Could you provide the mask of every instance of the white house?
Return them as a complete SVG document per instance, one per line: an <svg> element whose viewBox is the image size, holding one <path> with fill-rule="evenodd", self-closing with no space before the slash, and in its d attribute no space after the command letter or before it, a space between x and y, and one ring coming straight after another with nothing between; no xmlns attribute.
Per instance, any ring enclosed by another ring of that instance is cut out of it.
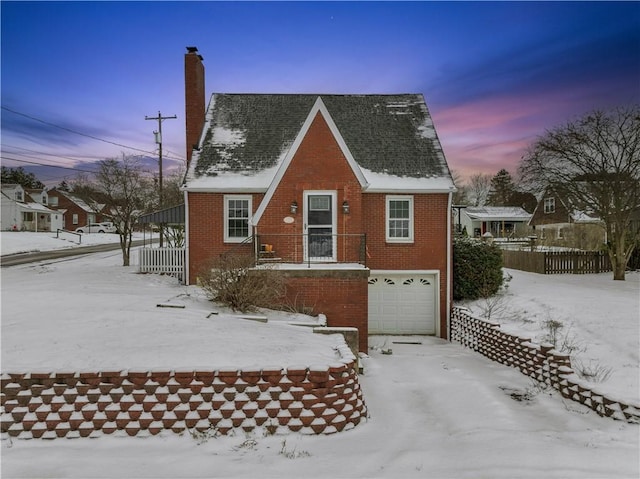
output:
<svg viewBox="0 0 640 479"><path fill-rule="evenodd" d="M502 238L526 236L528 223L532 215L522 208L518 207L485 206L481 207L473 207L461 208L459 222L461 230L465 230L470 237L479 237L488 232L497 238Z"/></svg>
<svg viewBox="0 0 640 479"><path fill-rule="evenodd" d="M13 184L2 184L0 189L1 205L1 220L0 229L6 231L35 231L33 232L54 231L63 228L63 212L53 210L37 201L34 201L21 185ZM46 195L46 191L40 194ZM46 198L42 201L46 202Z"/></svg>

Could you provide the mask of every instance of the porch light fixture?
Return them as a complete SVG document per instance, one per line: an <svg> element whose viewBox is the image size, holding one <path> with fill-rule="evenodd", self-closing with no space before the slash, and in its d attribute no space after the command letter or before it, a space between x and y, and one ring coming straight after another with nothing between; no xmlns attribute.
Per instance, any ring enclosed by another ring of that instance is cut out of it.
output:
<svg viewBox="0 0 640 479"><path fill-rule="evenodd" d="M298 209L298 205L296 201L293 201L290 206L290 211L292 214L296 214Z"/></svg>
<svg viewBox="0 0 640 479"><path fill-rule="evenodd" d="M346 200L342 203L342 210L344 214L349 214L350 209L349 204Z"/></svg>

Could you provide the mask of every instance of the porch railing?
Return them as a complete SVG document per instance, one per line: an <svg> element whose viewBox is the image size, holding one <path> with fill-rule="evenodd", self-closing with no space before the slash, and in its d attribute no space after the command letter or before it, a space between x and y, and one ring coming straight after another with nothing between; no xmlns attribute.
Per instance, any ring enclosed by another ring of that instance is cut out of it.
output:
<svg viewBox="0 0 640 479"><path fill-rule="evenodd" d="M254 251L256 264L279 263L306 264L310 267L312 264L329 263L356 263L366 266L367 255L366 240L366 234L259 234L254 237Z"/></svg>

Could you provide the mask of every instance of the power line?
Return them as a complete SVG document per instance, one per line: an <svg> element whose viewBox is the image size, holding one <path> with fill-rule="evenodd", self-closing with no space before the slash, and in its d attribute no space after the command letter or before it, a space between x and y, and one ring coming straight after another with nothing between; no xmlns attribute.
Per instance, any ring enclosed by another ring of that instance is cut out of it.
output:
<svg viewBox="0 0 640 479"><path fill-rule="evenodd" d="M67 159L74 161L82 161L82 157L72 157L59 155L51 153L43 152L34 150L5 143L3 143L2 146L17 149L34 153L41 155L50 156ZM20 152L15 154L21 154ZM27 154L23 156L28 156Z"/></svg>
<svg viewBox="0 0 640 479"><path fill-rule="evenodd" d="M78 168L61 166L41 163L4 156L2 158L17 162L30 164L47 167L65 169L75 171L84 172L94 174L97 172L95 171L86 170Z"/></svg>
<svg viewBox="0 0 640 479"><path fill-rule="evenodd" d="M17 155L21 157L22 158L30 158L38 160L42 160L43 159L39 156L31 155L24 153L18 152L4 151L0 154L2 155L9 154L13 155ZM68 162L65 163L63 162L47 159L47 161L51 162L46 165L53 164L63 165L68 164ZM77 160L72 160L75 161L79 161Z"/></svg>
<svg viewBox="0 0 640 479"><path fill-rule="evenodd" d="M30 119L38 122L76 134L82 136L87 137L99 141L117 146L129 149L134 150L153 155L156 152L152 152L145 150L114 142L83 133L58 125L40 119L27 114L16 111L2 105L2 109L10 112Z"/></svg>

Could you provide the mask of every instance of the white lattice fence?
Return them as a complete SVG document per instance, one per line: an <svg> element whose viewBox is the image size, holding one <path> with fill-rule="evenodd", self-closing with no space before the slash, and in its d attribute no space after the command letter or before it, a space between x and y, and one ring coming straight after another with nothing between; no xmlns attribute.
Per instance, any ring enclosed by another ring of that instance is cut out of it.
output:
<svg viewBox="0 0 640 479"><path fill-rule="evenodd" d="M139 252L139 271L142 273L154 273L165 274L178 277L182 281L184 277L185 263L186 252L184 248L141 248Z"/></svg>

